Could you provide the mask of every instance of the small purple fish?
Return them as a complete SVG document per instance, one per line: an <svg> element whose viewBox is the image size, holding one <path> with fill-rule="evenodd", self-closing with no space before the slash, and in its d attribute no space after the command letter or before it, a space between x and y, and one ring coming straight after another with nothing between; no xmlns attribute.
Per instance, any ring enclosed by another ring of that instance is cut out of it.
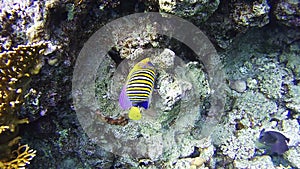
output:
<svg viewBox="0 0 300 169"><path fill-rule="evenodd" d="M265 133L265 129L263 129L260 134L259 141L260 142L267 146L267 147L271 152L272 154L276 154L281 155L287 151L289 149L287 145L287 142L289 142L289 138L287 138L282 134L280 132L272 131L266 131Z"/></svg>

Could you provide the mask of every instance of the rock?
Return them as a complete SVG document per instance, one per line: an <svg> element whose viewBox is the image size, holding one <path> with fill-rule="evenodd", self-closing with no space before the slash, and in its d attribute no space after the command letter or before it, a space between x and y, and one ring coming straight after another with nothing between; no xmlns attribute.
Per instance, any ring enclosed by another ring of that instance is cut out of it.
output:
<svg viewBox="0 0 300 169"><path fill-rule="evenodd" d="M233 10L231 14L232 19L237 23L237 26L247 27L251 27L255 26L262 27L269 23L269 15L270 7L267 2L268 1L265 0L261 1L255 1L251 3L244 1L237 1L233 3Z"/></svg>
<svg viewBox="0 0 300 169"><path fill-rule="evenodd" d="M192 0L184 1L164 0L159 0L159 7L162 12L166 12L169 13L182 17L190 19L195 19L196 17L196 22L203 22L207 20L211 15L211 14L215 12L220 2L219 0L213 0L209 1L205 0Z"/></svg>
<svg viewBox="0 0 300 169"><path fill-rule="evenodd" d="M300 113L300 86L292 85L288 85L288 94L287 94L285 99L284 100L286 103L286 107L296 112Z"/></svg>
<svg viewBox="0 0 300 169"><path fill-rule="evenodd" d="M245 91L247 88L246 82L242 80L238 80L230 82L230 84L229 84L231 89L235 90L236 91L241 93Z"/></svg>
<svg viewBox="0 0 300 169"><path fill-rule="evenodd" d="M299 27L300 25L300 7L299 9L300 1L298 0L280 0L275 6L274 14L277 20L281 23L287 26L295 27Z"/></svg>

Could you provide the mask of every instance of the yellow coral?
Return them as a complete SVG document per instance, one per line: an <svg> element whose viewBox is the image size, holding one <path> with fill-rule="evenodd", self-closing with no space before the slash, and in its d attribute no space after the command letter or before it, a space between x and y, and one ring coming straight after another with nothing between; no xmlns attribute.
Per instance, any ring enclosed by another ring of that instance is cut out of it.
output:
<svg viewBox="0 0 300 169"><path fill-rule="evenodd" d="M0 134L6 130L9 129L9 126L0 126Z"/></svg>
<svg viewBox="0 0 300 169"><path fill-rule="evenodd" d="M28 164L30 164L30 160L32 160L36 155L36 151L31 149L30 150L28 145L21 145L17 150L13 151L13 153L15 156L15 158L10 161L5 162L1 162L0 160L0 168L3 169L25 169L25 166Z"/></svg>
<svg viewBox="0 0 300 169"><path fill-rule="evenodd" d="M17 114L18 110L23 102L23 95L24 87L28 82L28 78L32 74L37 73L36 66L40 64L40 56L48 44L42 43L39 44L29 45L20 45L12 51L8 51L0 53L0 132L8 129L7 127L8 125L10 131L14 133L15 127L19 124L24 123L28 123L28 120L25 119L21 120L17 119ZM1 127L2 126L6 126L6 127Z"/></svg>
<svg viewBox="0 0 300 169"><path fill-rule="evenodd" d="M0 169L17 169L24 168L35 155L35 151L29 149L28 145L21 146L16 150L13 148L20 142L18 141L22 138L17 136L18 132L18 124L29 123L29 121L27 118L23 119L19 119L17 114L20 110L22 103L23 105L24 93L28 85L30 76L38 73L42 65L40 59L40 57L46 49L47 45L46 43L37 43L39 44L27 45L20 45L16 48L11 51L7 51L0 53Z"/></svg>

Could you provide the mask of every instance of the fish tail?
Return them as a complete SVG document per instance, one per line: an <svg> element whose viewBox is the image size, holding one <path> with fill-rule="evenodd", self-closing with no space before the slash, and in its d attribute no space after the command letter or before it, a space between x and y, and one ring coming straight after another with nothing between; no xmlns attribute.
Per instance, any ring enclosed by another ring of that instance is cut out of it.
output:
<svg viewBox="0 0 300 169"><path fill-rule="evenodd" d="M139 108L135 106L133 106L129 111L128 115L129 119L134 120L140 120L142 116Z"/></svg>

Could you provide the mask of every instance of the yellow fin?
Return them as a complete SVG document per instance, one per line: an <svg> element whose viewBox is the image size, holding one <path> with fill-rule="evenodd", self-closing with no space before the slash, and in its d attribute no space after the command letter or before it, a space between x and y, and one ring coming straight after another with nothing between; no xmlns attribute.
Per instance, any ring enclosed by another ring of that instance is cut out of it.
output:
<svg viewBox="0 0 300 169"><path fill-rule="evenodd" d="M142 116L139 108L134 106L129 110L129 111L128 115L129 119L134 120L140 120Z"/></svg>

